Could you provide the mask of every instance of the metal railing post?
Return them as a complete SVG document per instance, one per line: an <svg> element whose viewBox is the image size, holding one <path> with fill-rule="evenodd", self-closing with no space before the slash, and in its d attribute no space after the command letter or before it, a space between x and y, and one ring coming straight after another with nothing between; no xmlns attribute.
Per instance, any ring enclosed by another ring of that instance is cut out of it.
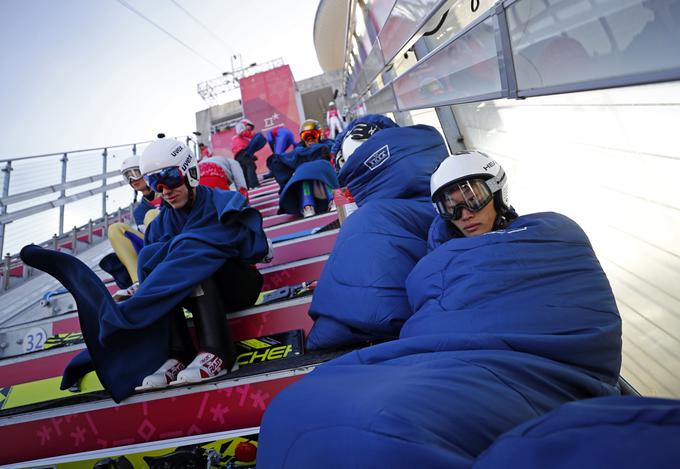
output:
<svg viewBox="0 0 680 469"><path fill-rule="evenodd" d="M10 254L8 253L7 252L4 258L3 286L3 290L7 290L9 288L10 278Z"/></svg>
<svg viewBox="0 0 680 469"><path fill-rule="evenodd" d="M117 221L118 223L122 223L123 221L122 209L119 207L118 206L117 215Z"/></svg>
<svg viewBox="0 0 680 469"><path fill-rule="evenodd" d="M56 251L58 251L58 235L55 233L52 238L52 249Z"/></svg>
<svg viewBox="0 0 680 469"><path fill-rule="evenodd" d="M107 171L107 157L108 153L107 148L104 148L102 155L102 175L106 175ZM102 216L106 217L107 213L107 196L106 191L102 191ZM102 186L106 186L107 182L106 177L104 176L102 180Z"/></svg>
<svg viewBox="0 0 680 469"><path fill-rule="evenodd" d="M67 168L68 156L65 152L60 160L62 164L61 169L61 185L65 184L67 175ZM61 205L59 208L59 227L58 231L59 235L62 235L64 231L64 225L65 205ZM61 189L59 198L62 199L66 197L66 189Z"/></svg>
<svg viewBox="0 0 680 469"><path fill-rule="evenodd" d="M33 271L32 267L29 266L25 264L22 264L22 278L25 280L31 276L32 276Z"/></svg>
<svg viewBox="0 0 680 469"><path fill-rule="evenodd" d="M71 250L73 255L77 254L77 228L78 227L74 226L71 235L71 245L72 243Z"/></svg>
<svg viewBox="0 0 680 469"><path fill-rule="evenodd" d="M9 192L10 178L10 174L12 170L12 166L11 161L7 161L4 168L1 170L4 172L3 181L2 198L4 199L8 196ZM6 225L4 223L0 223L0 253L3 251L4 245ZM0 204L0 215L3 215L7 213L7 207L4 202Z"/></svg>
<svg viewBox="0 0 680 469"><path fill-rule="evenodd" d="M92 219L89 219L87 229L87 234L88 242L91 246L92 245L94 240L94 228Z"/></svg>

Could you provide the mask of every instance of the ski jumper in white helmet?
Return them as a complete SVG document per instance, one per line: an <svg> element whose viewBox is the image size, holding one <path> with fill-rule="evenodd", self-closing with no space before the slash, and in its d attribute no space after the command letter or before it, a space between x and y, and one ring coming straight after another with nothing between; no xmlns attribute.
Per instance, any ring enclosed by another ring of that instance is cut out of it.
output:
<svg viewBox="0 0 680 469"><path fill-rule="evenodd" d="M145 149L140 159L140 169L143 176L147 176L151 174L157 173L166 168L177 167L187 183L188 187L195 187L199 185L199 181L198 162L196 157L187 146L182 143L172 139L162 139L153 142Z"/></svg>
<svg viewBox="0 0 680 469"><path fill-rule="evenodd" d="M457 153L446 158L433 173L430 182L430 190L433 203L440 217L446 220L457 220L461 217L463 207L471 212L477 212L481 210L492 201L497 215L493 225L493 230L505 227L507 223L518 216L509 203L507 177L501 165L487 155L477 150L471 150ZM454 201L451 195L455 192L461 195L463 201Z"/></svg>

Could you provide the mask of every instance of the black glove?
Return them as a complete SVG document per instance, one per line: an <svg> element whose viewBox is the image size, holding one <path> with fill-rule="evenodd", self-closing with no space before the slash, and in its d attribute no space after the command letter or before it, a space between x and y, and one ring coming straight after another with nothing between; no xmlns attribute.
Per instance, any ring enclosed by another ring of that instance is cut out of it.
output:
<svg viewBox="0 0 680 469"><path fill-rule="evenodd" d="M381 129L378 125L370 123L360 123L353 127L349 135L353 140L364 140L369 138L376 132Z"/></svg>

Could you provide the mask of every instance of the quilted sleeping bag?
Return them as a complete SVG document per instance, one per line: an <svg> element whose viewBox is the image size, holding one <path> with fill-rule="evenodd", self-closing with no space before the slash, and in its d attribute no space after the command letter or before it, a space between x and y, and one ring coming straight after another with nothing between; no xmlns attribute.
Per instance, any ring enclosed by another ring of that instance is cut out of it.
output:
<svg viewBox="0 0 680 469"><path fill-rule="evenodd" d="M525 423L499 437L493 445L479 457L473 469L496 469L507 468L540 469L602 468L635 469L639 468L676 469L680 460L680 400L626 396L589 399L565 404L543 416Z"/></svg>
<svg viewBox="0 0 680 469"><path fill-rule="evenodd" d="M261 426L258 468L363 467L408 467L449 468L468 467L499 435L568 401L619 394L616 384L621 360L621 322L609 283L583 231L571 220L554 212L517 217L508 228L477 237L452 239L435 246L415 267L405 283L414 315L404 323L399 339L355 351L320 366L276 396L265 413Z"/></svg>
<svg viewBox="0 0 680 469"><path fill-rule="evenodd" d="M343 225L331 254L321 275L309 312L315 322L308 336L307 345L309 349L335 348L365 341L396 338L404 322L411 314L405 287L406 276L427 251L427 235L429 227L436 213L429 198L429 178L437 166L448 154L444 141L436 128L423 125L400 127L382 116L367 116L352 123L377 121L379 125L391 127L380 129L361 145L346 162L339 174L340 185L348 186L359 208Z"/></svg>

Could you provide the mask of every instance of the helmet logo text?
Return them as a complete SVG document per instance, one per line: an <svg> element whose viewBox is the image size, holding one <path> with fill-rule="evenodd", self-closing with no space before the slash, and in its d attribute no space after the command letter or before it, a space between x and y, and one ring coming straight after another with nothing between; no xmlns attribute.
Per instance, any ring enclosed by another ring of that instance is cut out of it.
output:
<svg viewBox="0 0 680 469"><path fill-rule="evenodd" d="M181 152L183 148L182 146L178 146L178 147L174 149L171 153L171 157L175 157L176 156Z"/></svg>
<svg viewBox="0 0 680 469"><path fill-rule="evenodd" d="M183 163L180 169L181 169L182 173L185 173L191 161L191 155L189 155L185 161Z"/></svg>
<svg viewBox="0 0 680 469"><path fill-rule="evenodd" d="M483 166L483 168L485 171L489 171L488 170L496 165L496 162L494 161L490 161L489 163Z"/></svg>

